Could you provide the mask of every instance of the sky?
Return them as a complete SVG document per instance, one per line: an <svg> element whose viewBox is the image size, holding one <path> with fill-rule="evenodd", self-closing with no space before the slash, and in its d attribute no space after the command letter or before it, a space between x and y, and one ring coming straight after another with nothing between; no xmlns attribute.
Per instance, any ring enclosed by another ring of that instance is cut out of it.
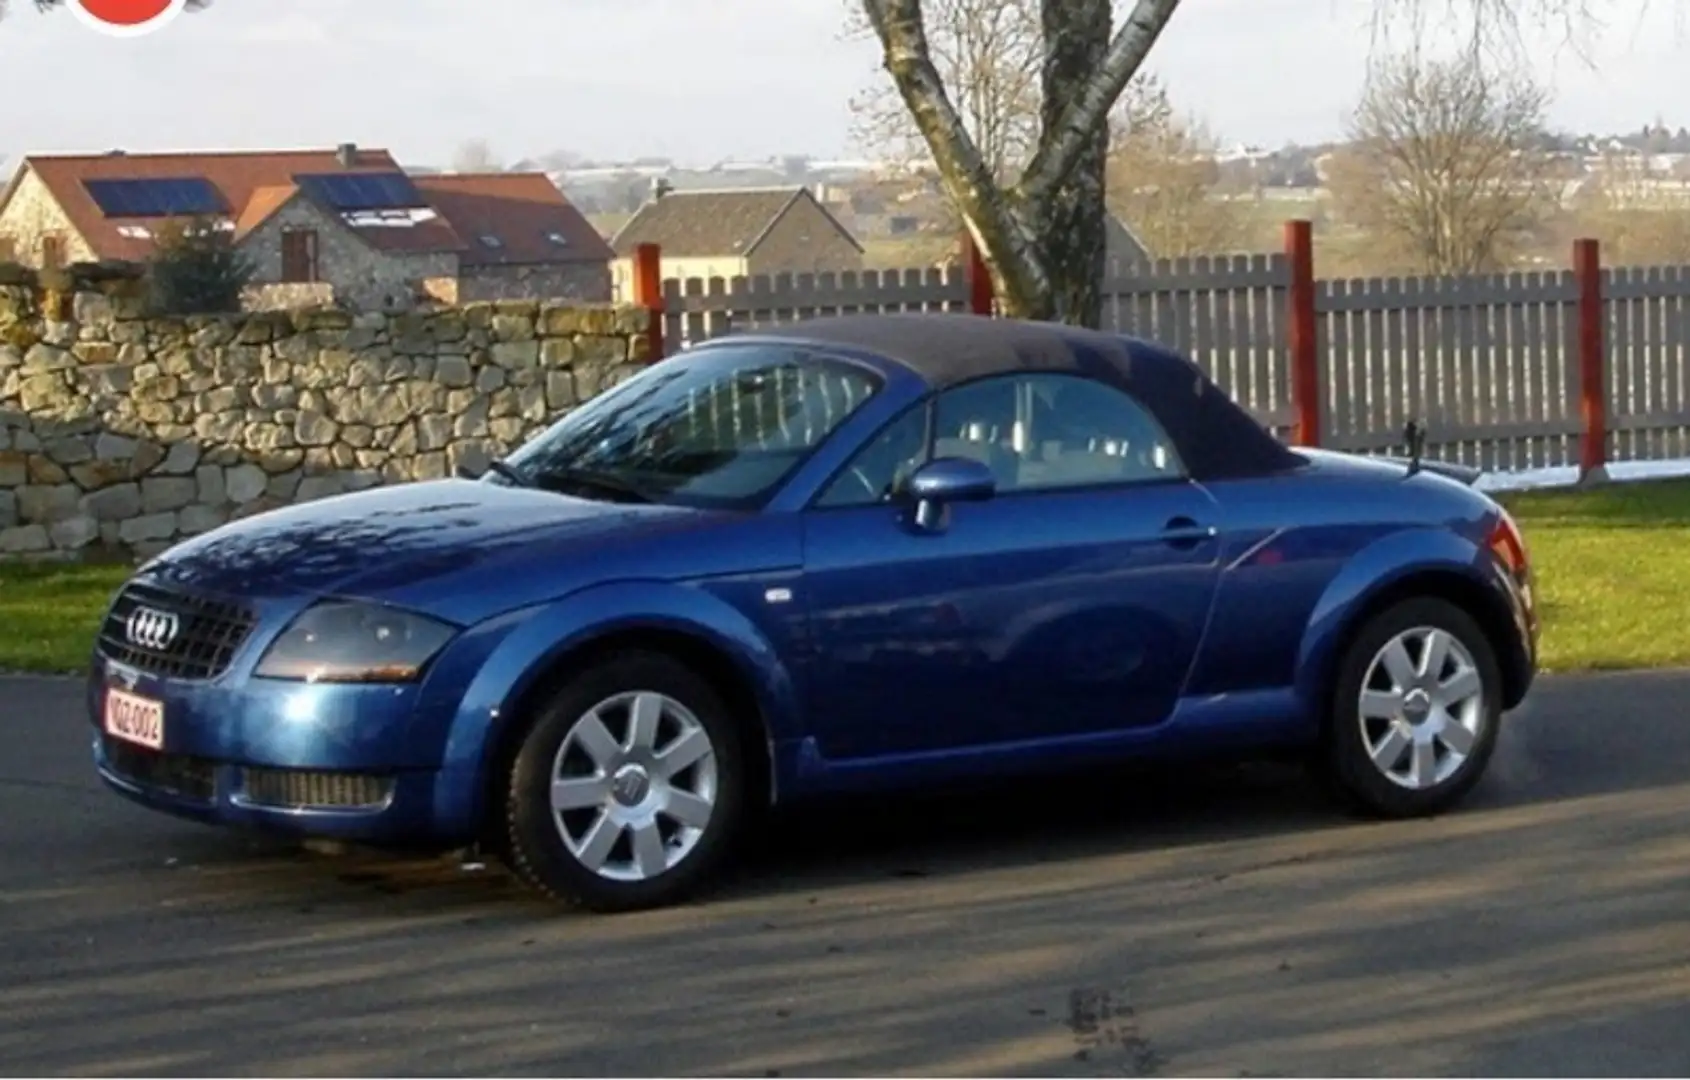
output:
<svg viewBox="0 0 1690 1080"><path fill-rule="evenodd" d="M463 141L482 138L505 160L565 150L601 161L660 155L696 164L788 154L859 156L850 138L849 99L881 75L873 42L843 37L846 0L222 0L143 39L105 39L65 12L37 15L25 0L16 0L0 29L0 101L0 153L12 158L26 152L325 146L347 141L390 148L403 162L444 165ZM1371 0L1183 0L1149 62L1176 100L1228 142L1272 146L1334 137L1378 47L1370 35ZM1556 31L1532 35L1527 61L1553 93L1552 121L1574 131L1629 131L1656 120L1690 127L1690 0L1599 0L1605 25L1571 45Z"/></svg>

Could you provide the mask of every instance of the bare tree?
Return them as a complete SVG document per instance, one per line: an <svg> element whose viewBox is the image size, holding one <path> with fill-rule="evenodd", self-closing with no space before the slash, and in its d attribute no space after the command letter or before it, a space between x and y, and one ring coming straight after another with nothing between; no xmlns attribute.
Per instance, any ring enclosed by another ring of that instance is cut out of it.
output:
<svg viewBox="0 0 1690 1080"><path fill-rule="evenodd" d="M1098 288L1104 261L1105 166L1109 112L1144 62L1182 0L1121 0L1126 15L1116 26L1111 0L1038 0L1041 32L1039 54L1040 120L1030 155L1012 180L1001 180L969 129L955 93L933 55L937 21L926 14L922 0L860 0L881 48L882 62L938 170L945 191L979 245L1005 312L1014 315L1095 324L1102 312ZM1417 32L1439 15L1469 27L1474 54L1515 41L1528 23L1562 25L1571 36L1589 31L1598 0L1373 0L1382 36L1404 21Z"/></svg>
<svg viewBox="0 0 1690 1080"><path fill-rule="evenodd" d="M464 141L457 147L452 160L451 171L458 173L479 173L500 171L502 166L487 140L477 138Z"/></svg>
<svg viewBox="0 0 1690 1080"><path fill-rule="evenodd" d="M1527 78L1489 70L1479 54L1468 52L1447 60L1428 61L1409 55L1389 59L1375 68L1348 124L1349 145L1332 156L1327 183L1338 215L1365 233L1371 245L1395 255L1410 271L1438 275L1490 272L1503 268L1546 222L1556 206L1548 162L1535 146L1544 118L1547 94Z"/></svg>
<svg viewBox="0 0 1690 1080"><path fill-rule="evenodd" d="M1036 149L1041 115L1042 26L1039 0L924 0L930 54L943 83L954 90L959 117L997 184L1007 185ZM879 80L852 99L853 134L858 144L909 172L931 174L933 161L926 141L895 86ZM1140 75L1128 85L1113 130L1134 131L1140 112L1159 122L1163 115L1152 107L1136 108L1132 102L1166 102L1166 93L1152 76ZM859 0L848 0L846 32L851 38L874 34ZM929 223L942 233L952 236L964 223L949 202L942 218Z"/></svg>
<svg viewBox="0 0 1690 1080"><path fill-rule="evenodd" d="M1690 266L1690 177L1677 177L1667 170L1652 170L1639 155L1607 155L1575 206L1582 235L1594 236L1603 243L1606 259L1611 264L1647 266Z"/></svg>
<svg viewBox="0 0 1690 1080"><path fill-rule="evenodd" d="M1108 138L1107 117L1180 0L1139 0L1117 33L1110 0L1040 0L1039 126L1029 155L1012 182L1001 182L966 125L935 61L921 0L862 0L865 14L881 46L883 64L932 157L946 193L979 246L1006 314L1096 324L1102 314L1098 286L1104 270L1104 178Z"/></svg>
<svg viewBox="0 0 1690 1080"><path fill-rule="evenodd" d="M1109 209L1135 232L1154 258L1177 258L1230 253L1249 247L1249 215L1221 194L1216 142L1199 121L1176 110L1159 80L1141 76L1132 82L1111 116L1112 137L1107 172Z"/></svg>

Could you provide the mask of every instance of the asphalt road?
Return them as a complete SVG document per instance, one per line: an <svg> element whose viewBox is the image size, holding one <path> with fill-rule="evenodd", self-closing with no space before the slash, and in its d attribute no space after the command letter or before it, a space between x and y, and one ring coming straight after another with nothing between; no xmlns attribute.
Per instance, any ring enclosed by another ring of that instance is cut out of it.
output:
<svg viewBox="0 0 1690 1080"><path fill-rule="evenodd" d="M529 899L495 870L303 853L153 816L101 790L91 776L74 683L20 679L0 684L0 1072L12 1075L868 1074L1071 1075L1685 1075L1690 1068L1690 674L1546 680L1507 733L1492 774L1465 810L1435 821L1382 825L1348 821L1274 770L1178 774L1103 784L1030 786L1017 798L893 804L788 823L725 892L690 908L612 918L557 913Z"/></svg>

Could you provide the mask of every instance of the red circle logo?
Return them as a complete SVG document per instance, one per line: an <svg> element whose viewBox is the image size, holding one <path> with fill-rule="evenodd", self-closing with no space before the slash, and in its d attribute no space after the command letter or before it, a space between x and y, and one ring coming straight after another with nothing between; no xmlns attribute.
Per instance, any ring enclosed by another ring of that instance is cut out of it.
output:
<svg viewBox="0 0 1690 1080"><path fill-rule="evenodd" d="M71 0L71 6L84 23L101 32L115 36L137 36L160 29L182 11L187 0Z"/></svg>

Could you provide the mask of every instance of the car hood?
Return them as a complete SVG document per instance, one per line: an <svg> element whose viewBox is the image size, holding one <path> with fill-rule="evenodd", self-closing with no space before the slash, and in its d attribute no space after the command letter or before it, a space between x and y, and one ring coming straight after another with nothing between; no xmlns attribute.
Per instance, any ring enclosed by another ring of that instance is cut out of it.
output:
<svg viewBox="0 0 1690 1080"><path fill-rule="evenodd" d="M468 623L502 608L545 598L607 576L642 572L640 556L656 548L674 553L673 533L745 520L745 516L673 506L604 503L535 490L462 480L444 480L391 486L294 505L240 520L172 548L142 568L150 579L228 596L275 599L332 594L402 603ZM657 577L685 576L691 567L672 556L643 571Z"/></svg>

